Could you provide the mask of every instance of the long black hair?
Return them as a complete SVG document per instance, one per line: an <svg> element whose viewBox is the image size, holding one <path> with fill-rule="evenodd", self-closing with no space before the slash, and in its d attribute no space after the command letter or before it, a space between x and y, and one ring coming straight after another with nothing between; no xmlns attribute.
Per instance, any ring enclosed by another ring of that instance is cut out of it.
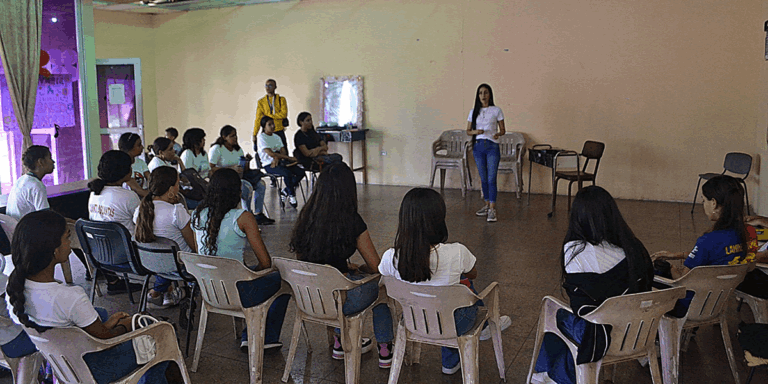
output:
<svg viewBox="0 0 768 384"><path fill-rule="evenodd" d="M604 189L598 186L588 186L578 192L572 204L568 228L561 253L561 265L563 277L566 273L565 268L585 247L587 243L597 245L606 242L623 250L627 261L628 273L629 292L639 292L649 290L653 277L653 269L648 251L642 243L634 234L623 218L613 197ZM573 249L569 260L565 259L566 250L565 245L572 241L576 243L567 250Z"/></svg>
<svg viewBox="0 0 768 384"><path fill-rule="evenodd" d="M216 140L212 145L216 145L225 146L226 141L225 137L229 136L232 132L236 132L236 128L230 125L226 125L221 128L219 137ZM232 148L236 151L241 150L238 142Z"/></svg>
<svg viewBox="0 0 768 384"><path fill-rule="evenodd" d="M290 251L296 253L298 259L318 263L324 263L333 255L338 255L351 248L356 247L357 239L354 230L358 215L356 182L353 172L345 163L337 163L327 167L320 173L314 191L305 205L300 212L289 243Z"/></svg>
<svg viewBox="0 0 768 384"><path fill-rule="evenodd" d="M152 171L149 184L148 194L142 198L139 207L139 211L136 222L135 239L144 243L148 243L156 241L157 237L154 233L154 221L155 217L154 206L154 197L159 197L167 193L170 188L175 185L179 178L178 172L172 167L161 166Z"/></svg>
<svg viewBox="0 0 768 384"><path fill-rule="evenodd" d="M36 170L38 161L47 157L51 155L50 149L48 147L39 145L32 145L23 152L22 159L22 163L28 170L32 171Z"/></svg>
<svg viewBox="0 0 768 384"><path fill-rule="evenodd" d="M414 282L429 281L433 275L430 266L430 255L433 246L445 242L448 237L448 230L445 222L446 212L445 202L439 193L429 188L413 188L403 198L399 213L399 220L394 249L395 253L393 262L396 266L401 277L405 281Z"/></svg>
<svg viewBox="0 0 768 384"><path fill-rule="evenodd" d="M15 229L11 246L14 269L8 280L6 291L14 314L24 326L43 332L48 329L33 322L25 312L25 305L26 299L24 295L25 282L28 277L35 275L46 269L54 259L55 250L61 246L61 239L67 228L66 221L63 216L50 210L42 210L27 214L20 220Z"/></svg>
<svg viewBox="0 0 768 384"><path fill-rule="evenodd" d="M194 211L192 219L192 227L197 230L203 230L205 233L202 240L203 245L208 255L217 255L217 241L221 223L225 215L231 210L236 208L240 202L241 188L241 181L239 175L235 170L227 168L223 168L216 171L211 178L207 194ZM201 222L200 214L204 208L208 208L207 217L207 222Z"/></svg>
<svg viewBox="0 0 768 384"><path fill-rule="evenodd" d="M720 209L720 214L711 231L726 230L732 230L736 231L739 241L745 254L747 253L747 234L744 222L744 197L745 193L741 183L736 178L726 175L718 175L707 181L702 187L702 194L708 199L714 199Z"/></svg>
<svg viewBox="0 0 768 384"><path fill-rule="evenodd" d="M126 152L115 150L111 150L104 153L99 161L98 170L98 178L88 183L89 189L98 196L107 184L112 183L116 183L132 173L132 158Z"/></svg>
<svg viewBox="0 0 768 384"><path fill-rule="evenodd" d="M195 156L195 150L202 142L206 135L205 131L200 128L191 128L186 130L183 136L183 141L182 148L185 150L190 150ZM201 146L199 149L201 154L206 155L205 151Z"/></svg>
<svg viewBox="0 0 768 384"><path fill-rule="evenodd" d="M491 86L485 83L478 85L476 93L472 115L471 126L471 130L477 130L477 118L479 115L482 108L483 108L482 103L479 97L479 93L482 88L486 88L489 92L489 106L495 106L493 96L493 92ZM477 135L472 135L472 144L474 145Z"/></svg>

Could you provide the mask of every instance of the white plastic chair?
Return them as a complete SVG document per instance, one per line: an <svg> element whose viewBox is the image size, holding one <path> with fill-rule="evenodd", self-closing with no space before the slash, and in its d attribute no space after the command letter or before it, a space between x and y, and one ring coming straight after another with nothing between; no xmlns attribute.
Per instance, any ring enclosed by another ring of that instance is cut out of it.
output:
<svg viewBox="0 0 768 384"><path fill-rule="evenodd" d="M634 360L640 357L648 357L650 366L653 384L662 384L655 344L660 319L665 313L673 308L677 300L685 296L685 289L681 287L670 289L632 294L609 298L593 311L581 317L587 321L597 324L611 325L611 343L603 358L596 362L576 365L576 383L581 384L597 384L601 366ZM526 383L530 384L545 333L552 333L564 341L576 361L578 347L560 332L557 326L556 313L561 309L572 312L571 308L563 302L551 296L545 296L542 301L542 308L538 323L538 327L534 349Z"/></svg>
<svg viewBox="0 0 768 384"><path fill-rule="evenodd" d="M387 295L399 303L402 309L402 317L399 322L396 336L393 360L388 383L393 384L398 382L407 342L424 343L459 349L464 384L479 383L479 336L485 322L489 321L500 378L506 381L499 317L498 299L499 287L498 282L493 282L479 294L475 294L465 286L460 284L440 287L418 285L402 281L390 276L383 276L382 281L387 290ZM473 306L478 300L483 300L485 305L479 310L473 327L463 335L457 335L453 314L457 308ZM419 362L420 347L417 343L412 350L411 362Z"/></svg>
<svg viewBox="0 0 768 384"><path fill-rule="evenodd" d="M261 304L250 308L243 308L241 302L236 283L240 281L251 281L265 276L273 271L272 269L255 272L247 268L242 262L232 259L214 256L206 256L184 252L179 252L179 256L189 273L195 277L203 298L194 356L191 371L196 373L198 365L207 323L208 313L217 313L233 317L244 319L247 327L250 377L250 384L258 384L262 382L263 376L263 369L264 337L267 312L274 300L282 295L291 293L287 286L283 286L275 295ZM240 337L235 323L235 337Z"/></svg>
<svg viewBox="0 0 768 384"><path fill-rule="evenodd" d="M380 294L379 299L364 310L352 316L344 316L342 310L347 291L369 282L378 280L381 275L375 274L358 281L349 280L334 267L290 259L274 257L272 262L280 272L281 278L288 283L293 291L297 308L291 344L282 380L287 383L297 349L299 332L305 321L309 321L327 326L340 328L341 343L345 353L344 357L345 365L345 383L350 384L360 383L359 373L361 354L361 335L364 316L371 312L373 307L387 299ZM311 349L308 341L307 346Z"/></svg>
<svg viewBox="0 0 768 384"><path fill-rule="evenodd" d="M768 324L768 299L763 299L746 293L739 290L735 290L735 296L739 301L739 308L744 302L748 305L752 311L755 323Z"/></svg>
<svg viewBox="0 0 768 384"><path fill-rule="evenodd" d="M438 168L441 172L441 191L444 189L445 173L447 169L459 169L461 177L461 185L462 197L464 197L468 188L467 184L471 185L471 178L468 167L467 152L468 143L471 141L471 137L467 135L466 130L450 130L442 132L438 140L434 141L432 145L432 167L430 181L430 188L434 185L435 174Z"/></svg>
<svg viewBox="0 0 768 384"><path fill-rule="evenodd" d="M694 268L688 273L676 280L671 280L656 276L654 280L672 287L683 287L687 290L695 292L687 313L683 318L677 318L667 315L662 317L659 330L659 336L663 371L665 384L677 384L679 380L679 373L681 342L683 331L691 328L714 324L719 324L727 356L735 382L741 384L731 342L725 312L730 296L735 289L743 280L746 275L748 264L740 265L712 266L702 266Z"/></svg>
<svg viewBox="0 0 768 384"><path fill-rule="evenodd" d="M25 330L42 355L47 359L54 371L55 376L58 382L66 384L85 384L96 383L83 358L85 354L102 351L113 347L142 335L149 335L156 341L156 357L146 364L140 366L129 375L115 382L121 384L136 384L147 370L164 361L174 361L178 366L185 383L191 383L182 355L177 343L175 330L172 325L166 322L158 322L147 327L108 339L97 339L88 334L83 330L77 327L51 328L42 333L26 327Z"/></svg>
<svg viewBox="0 0 768 384"><path fill-rule="evenodd" d="M499 138L500 156L501 154L498 173L512 173L515 181L515 189L516 197L520 200L523 189L522 175L523 155L525 151L525 139L522 133L516 132L508 132Z"/></svg>
<svg viewBox="0 0 768 384"><path fill-rule="evenodd" d="M0 350L0 356L4 360L0 360L0 366L3 366L9 369L12 373L14 384L37 384L38 372L44 360L42 355L38 352L19 358L8 358ZM0 327L14 326L13 321L6 317L0 316ZM5 288L3 285L3 292Z"/></svg>

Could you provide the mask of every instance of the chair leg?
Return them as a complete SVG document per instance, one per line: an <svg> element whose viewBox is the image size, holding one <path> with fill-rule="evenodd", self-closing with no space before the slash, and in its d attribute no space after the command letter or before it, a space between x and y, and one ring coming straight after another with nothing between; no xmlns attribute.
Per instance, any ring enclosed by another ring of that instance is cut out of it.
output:
<svg viewBox="0 0 768 384"><path fill-rule="evenodd" d="M129 302L132 304L135 304L135 302L133 298L131 289L130 288L130 283L129 278L127 274L124 274L123 276L124 280L127 290L129 298Z"/></svg>
<svg viewBox="0 0 768 384"><path fill-rule="evenodd" d="M193 317L195 302L195 296L199 286L195 283L193 283L193 287L189 299L189 304L188 309L189 313L187 315L187 328L185 352L185 356L188 357L189 355L189 349L191 333L193 325Z"/></svg>
<svg viewBox="0 0 768 384"><path fill-rule="evenodd" d="M596 362L577 365L576 368L576 383L598 383L600 370L602 364L602 360Z"/></svg>
<svg viewBox="0 0 768 384"><path fill-rule="evenodd" d="M663 384L663 382L661 374L658 360L657 351L654 343L650 343L652 344L648 354L649 363L652 379L653 384ZM615 375L616 367L614 364L614 377ZM614 378L613 382L616 382Z"/></svg>
<svg viewBox="0 0 768 384"><path fill-rule="evenodd" d="M571 202L572 186L574 182L575 181L570 181L568 187L568 194L567 207L567 211L570 212Z"/></svg>
<svg viewBox="0 0 768 384"><path fill-rule="evenodd" d="M359 383L359 376L361 356L361 343L362 317L348 319L344 328L341 333L342 341L342 346L345 352L344 358L345 366L345 384L354 384Z"/></svg>
<svg viewBox="0 0 768 384"><path fill-rule="evenodd" d="M744 383L746 384L750 384L753 377L755 371L757 367L752 367L752 369L751 369L746 382Z"/></svg>
<svg viewBox="0 0 768 384"><path fill-rule="evenodd" d="M303 328L305 333L306 331L303 326L301 317L298 313L295 317L293 330L289 352L287 357L283 375L281 379L283 382L287 382L290 374L295 357L299 340L299 330ZM307 343L308 348L310 347L308 338Z"/></svg>
<svg viewBox="0 0 768 384"><path fill-rule="evenodd" d="M693 199L692 204L691 210L691 214L693 214L696 205L696 201L698 194L698 190L699 190L702 178L700 176L697 183L697 185Z"/></svg>
<svg viewBox="0 0 768 384"><path fill-rule="evenodd" d="M748 194L746 182L743 180L741 180L742 185L743 184L745 195L746 203L745 207L746 211L746 215L750 215L750 210Z"/></svg>
<svg viewBox="0 0 768 384"><path fill-rule="evenodd" d="M489 326L491 327L491 331L494 349L495 357L496 359L500 377L502 380L506 381L505 374L505 366L501 334L501 330L499 326L493 322L489 322Z"/></svg>
<svg viewBox="0 0 768 384"><path fill-rule="evenodd" d="M301 330L304 337L305 342L307 346L307 350L310 354L312 351L312 346L309 339L307 329L306 331L306 326L303 324L302 323Z"/></svg>
<svg viewBox="0 0 768 384"><path fill-rule="evenodd" d="M396 384L398 381L403 362L407 342L406 335L406 331L404 325L402 323L398 324L393 354L393 359L388 380L388 384Z"/></svg>
<svg viewBox="0 0 768 384"><path fill-rule="evenodd" d="M233 323L233 327L235 336L236 339L240 339L241 333L239 330L238 324L237 321L238 320L237 318L233 316L232 319Z"/></svg>
<svg viewBox="0 0 768 384"><path fill-rule="evenodd" d="M733 346L731 342L730 337L728 326L725 317L724 312L721 316L720 324L721 332L726 352L735 383L740 384L741 382L739 377L738 368L733 351Z"/></svg>
<svg viewBox="0 0 768 384"><path fill-rule="evenodd" d="M197 372L198 365L201 351L206 328L207 324L207 320L208 314L207 304L203 301L201 308L200 319L198 329L197 338L193 360L192 365L189 371Z"/></svg>
<svg viewBox="0 0 768 384"><path fill-rule="evenodd" d="M464 383L479 383L479 337L459 337L458 341L461 369Z"/></svg>
<svg viewBox="0 0 768 384"><path fill-rule="evenodd" d="M466 197L466 193L467 189L466 181L465 170L463 166L460 166L459 168L461 179L461 188L462 198Z"/></svg>
<svg viewBox="0 0 768 384"><path fill-rule="evenodd" d="M446 169L442 168L440 170L440 190L441 192L444 190L445 178L446 173Z"/></svg>
<svg viewBox="0 0 768 384"><path fill-rule="evenodd" d="M92 304L94 303L96 291L98 286L98 276L100 271L99 269L95 269L92 278L92 286L90 298Z"/></svg>
<svg viewBox="0 0 768 384"><path fill-rule="evenodd" d="M658 332L659 336L661 355L661 365L664 384L677 384L679 380L680 344L682 331L682 327L686 319L678 319L665 316L660 319Z"/></svg>
<svg viewBox="0 0 768 384"><path fill-rule="evenodd" d="M266 325L266 317L269 305L263 304L255 307L245 309L245 320L247 327L248 349L250 377L250 384L261 384L263 377L263 365L264 343L264 337ZM266 302L271 304L271 301Z"/></svg>
<svg viewBox="0 0 768 384"><path fill-rule="evenodd" d="M147 303L147 299L149 288L149 282L151 275L147 275L144 280L142 287L141 295L139 303L139 312L145 312L146 310Z"/></svg>
<svg viewBox="0 0 768 384"><path fill-rule="evenodd" d="M430 183L429 185L431 189L434 185L434 181L437 169L434 163L433 162L432 171L431 169Z"/></svg>

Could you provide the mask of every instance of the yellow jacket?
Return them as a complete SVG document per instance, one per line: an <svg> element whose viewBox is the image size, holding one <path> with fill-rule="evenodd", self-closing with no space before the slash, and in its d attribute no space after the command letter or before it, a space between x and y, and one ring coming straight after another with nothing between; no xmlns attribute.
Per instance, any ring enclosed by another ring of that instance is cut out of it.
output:
<svg viewBox="0 0 768 384"><path fill-rule="evenodd" d="M287 109L287 104L285 98L276 93L273 101L275 109L273 114L268 98L269 98L269 94L258 100L256 118L255 118L253 134L255 136L259 131L261 119L265 116L268 116L274 118L275 127L275 131L280 131L284 130L282 122L283 119L287 118L288 114Z"/></svg>

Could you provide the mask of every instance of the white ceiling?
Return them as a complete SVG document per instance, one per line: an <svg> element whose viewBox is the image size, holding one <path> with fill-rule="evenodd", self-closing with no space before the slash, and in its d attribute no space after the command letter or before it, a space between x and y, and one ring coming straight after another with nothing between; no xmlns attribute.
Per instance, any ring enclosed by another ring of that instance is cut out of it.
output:
<svg viewBox="0 0 768 384"><path fill-rule="evenodd" d="M94 9L102 10L157 14L200 10L229 7L286 1L290 0L145 0L148 2L153 2L158 3L153 6L148 5L136 0L93 0Z"/></svg>

